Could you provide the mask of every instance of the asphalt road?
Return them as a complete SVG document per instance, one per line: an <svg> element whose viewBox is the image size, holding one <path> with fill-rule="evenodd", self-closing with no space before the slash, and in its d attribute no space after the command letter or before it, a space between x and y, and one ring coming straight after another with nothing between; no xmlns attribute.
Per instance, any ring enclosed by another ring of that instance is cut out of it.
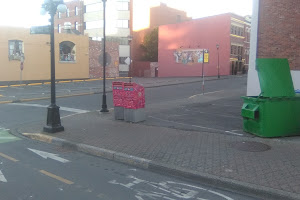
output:
<svg viewBox="0 0 300 200"><path fill-rule="evenodd" d="M139 169L91 156L67 149L60 148L47 144L25 139L16 138L12 135L2 128L0 132L0 189L1 187L0 199L7 200L39 200L66 199L79 200L86 199L91 200L95 199L112 200L137 199L135 200L167 199L171 200L182 199L198 199L225 200L238 199L249 200L253 198L217 189L174 177L170 177Z"/></svg>
<svg viewBox="0 0 300 200"><path fill-rule="evenodd" d="M208 187L190 181L162 175L130 167L125 165L113 162L66 149L62 149L46 144L22 138L18 140L7 133L6 129L16 129L22 125L41 120L46 121L46 108L49 104L49 100L40 100L26 103L0 104L0 124L2 135L0 133L0 182L1 188L0 199L106 199L135 199L139 200L156 199L210 199L214 200L223 199L229 200L234 199L240 199L247 200L252 198ZM241 102L239 96L245 92L246 78L213 81L207 82L206 94L202 95L200 83L194 83L152 88L146 88L147 113L148 117L145 124L151 126L165 126L178 129L206 130L213 129L221 129L220 134L233 134L225 131L239 128L241 120L237 114L240 110ZM57 103L60 107L61 119L72 115L101 109L101 94L93 95L79 96L57 99ZM107 93L108 108L113 108L111 93ZM217 123L212 123L214 118ZM60 162L65 160L69 162Z"/></svg>

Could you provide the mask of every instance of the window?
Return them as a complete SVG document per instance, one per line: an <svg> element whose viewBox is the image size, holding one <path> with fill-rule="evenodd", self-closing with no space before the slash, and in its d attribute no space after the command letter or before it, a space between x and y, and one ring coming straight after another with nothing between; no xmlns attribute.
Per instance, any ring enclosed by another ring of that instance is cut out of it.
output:
<svg viewBox="0 0 300 200"><path fill-rule="evenodd" d="M67 8L66 15L68 18L70 16L70 12L69 8Z"/></svg>
<svg viewBox="0 0 300 200"><path fill-rule="evenodd" d="M76 47L74 43L69 41L64 41L59 44L60 52L60 61L67 62L75 62L76 60Z"/></svg>
<svg viewBox="0 0 300 200"><path fill-rule="evenodd" d="M129 20L117 20L117 26L115 27L120 28L129 28Z"/></svg>
<svg viewBox="0 0 300 200"><path fill-rule="evenodd" d="M9 40L9 60L21 60L21 58L24 58L23 45L23 41L19 40Z"/></svg>
<svg viewBox="0 0 300 200"><path fill-rule="evenodd" d="M102 10L103 10L103 4L101 3L94 3L96 4L92 4L86 5L85 10L86 13L95 12Z"/></svg>
<svg viewBox="0 0 300 200"><path fill-rule="evenodd" d="M122 2L118 1L117 4L117 10L121 11L124 10L129 10L129 2Z"/></svg>
<svg viewBox="0 0 300 200"><path fill-rule="evenodd" d="M75 15L77 16L79 14L78 9L78 7L75 7Z"/></svg>
<svg viewBox="0 0 300 200"><path fill-rule="evenodd" d="M58 18L61 18L61 12L58 12Z"/></svg>
<svg viewBox="0 0 300 200"><path fill-rule="evenodd" d="M78 22L75 22L75 30L78 30Z"/></svg>
<svg viewBox="0 0 300 200"><path fill-rule="evenodd" d="M58 33L61 33L61 26L62 25L58 24Z"/></svg>
<svg viewBox="0 0 300 200"><path fill-rule="evenodd" d="M90 29L103 28L103 20L97 20L99 21L94 21L86 22L85 25L87 30Z"/></svg>

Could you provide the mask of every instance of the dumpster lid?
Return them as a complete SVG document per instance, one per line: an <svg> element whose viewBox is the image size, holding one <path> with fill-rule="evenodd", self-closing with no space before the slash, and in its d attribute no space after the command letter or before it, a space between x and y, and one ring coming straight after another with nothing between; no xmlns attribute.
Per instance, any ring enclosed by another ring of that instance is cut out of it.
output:
<svg viewBox="0 0 300 200"><path fill-rule="evenodd" d="M294 97L295 93L292 79L289 64L287 59L273 58L258 58L256 61L256 69L258 73L261 89L262 93L261 96L266 97Z"/></svg>

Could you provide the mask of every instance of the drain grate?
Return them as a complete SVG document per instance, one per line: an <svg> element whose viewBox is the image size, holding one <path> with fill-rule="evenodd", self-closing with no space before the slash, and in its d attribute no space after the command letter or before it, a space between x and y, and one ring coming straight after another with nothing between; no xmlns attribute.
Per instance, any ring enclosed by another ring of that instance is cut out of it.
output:
<svg viewBox="0 0 300 200"><path fill-rule="evenodd" d="M266 151L271 149L272 148L268 145L263 143L258 142L244 141L242 142L237 142L231 143L231 147L232 147L236 149L241 151L254 152L261 152Z"/></svg>

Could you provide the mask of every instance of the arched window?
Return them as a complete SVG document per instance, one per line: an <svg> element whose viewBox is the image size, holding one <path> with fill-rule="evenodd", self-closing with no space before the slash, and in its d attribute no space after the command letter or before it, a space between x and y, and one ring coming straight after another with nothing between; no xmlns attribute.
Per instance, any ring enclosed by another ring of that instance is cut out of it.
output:
<svg viewBox="0 0 300 200"><path fill-rule="evenodd" d="M70 41L64 41L59 44L60 50L60 61L65 62L75 62L76 60L76 47L74 43Z"/></svg>

